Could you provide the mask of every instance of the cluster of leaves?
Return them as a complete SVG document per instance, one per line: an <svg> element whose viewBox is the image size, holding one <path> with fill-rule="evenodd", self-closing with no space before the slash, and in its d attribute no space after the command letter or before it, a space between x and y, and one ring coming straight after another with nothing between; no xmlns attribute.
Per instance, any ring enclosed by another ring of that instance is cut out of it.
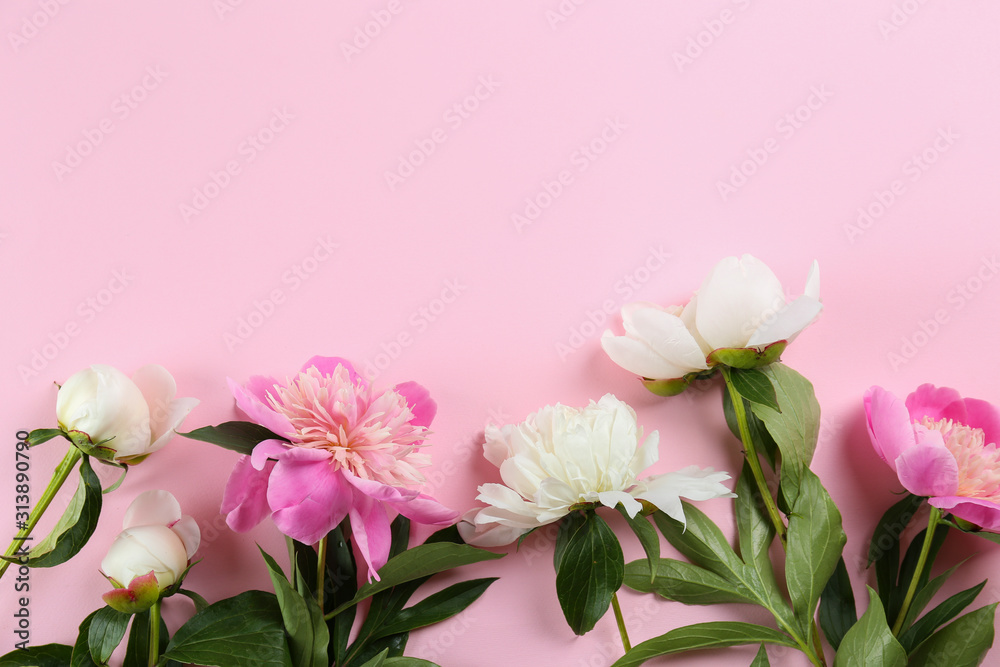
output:
<svg viewBox="0 0 1000 667"><path fill-rule="evenodd" d="M866 613L858 620L851 584L842 555L846 540L839 511L810 465L818 436L820 412L811 384L797 372L778 362L754 369L729 369L722 405L732 433L747 436L777 476L776 502L788 529L779 539L785 551L784 583L779 583L769 553L779 531L770 517L748 462L737 484L735 506L737 548L733 549L722 530L694 506L684 503L686 526L657 511L652 520L665 539L688 560L658 558L657 549L648 548L649 536L642 540L648 558L624 565L624 584L633 589L687 604L742 603L763 607L774 619L774 627L742 622L706 622L682 627L634 646L613 667L637 666L654 657L698 649L761 644L753 666L769 665L765 644L801 649L814 664L826 664L816 616L828 642L837 650L835 666L866 665L916 666L947 663L952 667L977 666L992 645L995 604L980 608L942 628L972 602L986 582L952 596L920 618L921 614L955 568L930 581L927 568L920 573L916 593L895 636L889 626L903 611L903 600L916 572L924 534L914 539L900 565L899 536L924 498L907 497L885 514L872 540L871 563L875 564L879 593L873 592ZM947 529L935 533L930 551L936 555Z"/></svg>

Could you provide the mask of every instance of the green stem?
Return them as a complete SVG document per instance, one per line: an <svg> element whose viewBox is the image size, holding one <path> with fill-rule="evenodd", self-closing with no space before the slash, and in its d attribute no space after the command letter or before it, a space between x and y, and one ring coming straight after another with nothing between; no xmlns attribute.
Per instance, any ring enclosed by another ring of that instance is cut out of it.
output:
<svg viewBox="0 0 1000 667"><path fill-rule="evenodd" d="M325 567L327 545L327 538L325 535L318 544L317 565L317 601L321 614L324 607Z"/></svg>
<svg viewBox="0 0 1000 667"><path fill-rule="evenodd" d="M5 553L4 557L13 557L23 545L60 489L83 455L76 446L70 445L66 454L55 470L53 476L38 502L32 510L26 523L19 531ZM0 579L9 566L11 561L0 561Z"/></svg>
<svg viewBox="0 0 1000 667"><path fill-rule="evenodd" d="M161 601L157 600L150 609L149 656L148 667L156 667L159 660L159 650L160 616Z"/></svg>
<svg viewBox="0 0 1000 667"><path fill-rule="evenodd" d="M731 371L728 367L722 366L721 371L732 402L745 452L745 457L750 466L756 485L782 546L786 545L786 527L766 482L755 444L750 434L748 421L742 397L736 389L731 380Z"/></svg>
<svg viewBox="0 0 1000 667"><path fill-rule="evenodd" d="M289 557L289 580L293 587L295 586L296 578L296 569L297 565L294 544L292 537L285 536Z"/></svg>
<svg viewBox="0 0 1000 667"><path fill-rule="evenodd" d="M631 646L618 598L617 592L614 592L612 600L612 604L619 632L625 652L627 653L631 650Z"/></svg>
<svg viewBox="0 0 1000 667"><path fill-rule="evenodd" d="M925 568L936 528L942 516L938 508L931 506L928 521L928 525L915 570L898 615L892 629L893 636L899 637L911 604L919 586L922 573Z"/></svg>

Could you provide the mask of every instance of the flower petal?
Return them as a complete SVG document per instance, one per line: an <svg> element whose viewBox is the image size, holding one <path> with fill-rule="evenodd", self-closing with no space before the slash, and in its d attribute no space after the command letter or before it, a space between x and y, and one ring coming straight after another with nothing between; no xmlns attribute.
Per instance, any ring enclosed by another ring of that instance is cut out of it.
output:
<svg viewBox="0 0 1000 667"><path fill-rule="evenodd" d="M698 344L680 317L658 307L634 308L628 311L628 317L623 317L623 324L629 336L644 341L659 355L673 365L691 372L697 370L704 370L708 368L704 354Z"/></svg>
<svg viewBox="0 0 1000 667"><path fill-rule="evenodd" d="M498 523L476 524L475 519L479 511L477 508L466 513L458 524L458 531L464 541L468 544L480 547L498 547L510 544L531 529L525 529L503 525Z"/></svg>
<svg viewBox="0 0 1000 667"><path fill-rule="evenodd" d="M238 407L253 421L267 428L276 434L285 437L293 434L295 430L288 418L276 412L260 400L254 394L231 379L227 378L228 385L236 401Z"/></svg>
<svg viewBox="0 0 1000 667"><path fill-rule="evenodd" d="M916 441L910 414L902 400L879 386L873 386L865 393L864 401L869 435L874 448L881 458L895 471L896 467L896 460L902 452L915 445Z"/></svg>
<svg viewBox="0 0 1000 667"><path fill-rule="evenodd" d="M798 334L816 319L822 310L822 304L817 300L807 296L801 296L785 306L772 317L766 319L747 341L747 347L764 346L782 340L790 342L797 338Z"/></svg>
<svg viewBox="0 0 1000 667"><path fill-rule="evenodd" d="M814 260L811 265L805 285L803 294L817 301L820 301L820 274L818 261Z"/></svg>
<svg viewBox="0 0 1000 667"><path fill-rule="evenodd" d="M351 506L354 493L343 477L340 470L335 470L330 464L330 455L323 450L302 448L290 448L283 453L273 469L267 488L267 498L274 522L282 533L305 544L315 544L343 520Z"/></svg>
<svg viewBox="0 0 1000 667"><path fill-rule="evenodd" d="M653 379L670 379L682 377L690 370L672 363L655 352L650 345L643 341L626 336L616 336L609 329L601 336L601 346L613 362L628 371L640 376Z"/></svg>
<svg viewBox="0 0 1000 667"><path fill-rule="evenodd" d="M414 490L386 485L376 481L359 478L343 470L344 479L365 495L379 502L387 504L406 517L424 524L437 525L450 525L458 519L459 513L444 506L430 496Z"/></svg>
<svg viewBox="0 0 1000 667"><path fill-rule="evenodd" d="M979 399L964 399L967 417L966 425L984 430L985 444L993 443L1000 445L1000 411L990 403Z"/></svg>
<svg viewBox="0 0 1000 667"><path fill-rule="evenodd" d="M200 545L201 539L201 535L200 528L195 520L191 516L186 515L169 527L178 537L184 545L186 552L188 561L190 561Z"/></svg>
<svg viewBox="0 0 1000 667"><path fill-rule="evenodd" d="M776 313L786 304L783 286L768 266L753 256L746 254L742 258L728 257L719 262L702 284L698 292L698 307L696 317L696 326L699 333L713 349L732 347L745 347L751 336L767 317Z"/></svg>
<svg viewBox="0 0 1000 667"><path fill-rule="evenodd" d="M152 428L154 438L148 450L151 453L159 450L170 441L183 421L200 402L197 398L179 398L173 400L168 407L164 419Z"/></svg>
<svg viewBox="0 0 1000 667"><path fill-rule="evenodd" d="M262 470L268 460L277 460L290 449L289 445L283 441L275 440L260 441L254 448L250 456L251 463L255 469Z"/></svg>
<svg viewBox="0 0 1000 667"><path fill-rule="evenodd" d="M906 406L912 420L918 421L926 416L936 421L945 418L965 423L967 418L965 407L960 395L955 389L947 387L937 387L932 384L923 384L907 397Z"/></svg>
<svg viewBox="0 0 1000 667"><path fill-rule="evenodd" d="M302 372L306 372L309 368L314 367L323 375L328 376L334 376L337 366L343 366L348 372L351 384L357 384L362 377L357 373L352 363L346 359L338 357L313 356L302 367Z"/></svg>
<svg viewBox="0 0 1000 667"><path fill-rule="evenodd" d="M350 509L350 515L354 541L369 567L368 579L380 580L377 571L387 562L391 545L391 527L383 506L366 495L359 492L355 494L355 500Z"/></svg>
<svg viewBox="0 0 1000 667"><path fill-rule="evenodd" d="M422 426L426 427L430 425L437 411L436 402L431 399L428 390L418 383L410 381L398 384L393 388L397 393L404 397L413 415L410 423L415 426Z"/></svg>
<svg viewBox="0 0 1000 667"><path fill-rule="evenodd" d="M1000 532L1000 505L985 499L963 497L959 496L943 496L930 498L929 503L937 508L945 510L990 532Z"/></svg>
<svg viewBox="0 0 1000 667"><path fill-rule="evenodd" d="M926 431L914 446L903 451L895 461L895 467L900 481L907 490L916 495L923 496L952 496L958 491L959 471L956 459L946 447L939 431Z"/></svg>
<svg viewBox="0 0 1000 667"><path fill-rule="evenodd" d="M110 366L97 364L73 375L62 385L57 395L57 416L60 424L68 430L79 430L89 435L95 444L100 441L111 439L104 445L116 451L116 458L136 456L146 453L150 445L149 408L142 393L133 381L118 370Z"/></svg>
<svg viewBox="0 0 1000 667"><path fill-rule="evenodd" d="M156 442L166 431L166 421L170 414L169 409L176 395L176 384L174 378L163 366L152 364L140 368L134 372L131 378L143 395L148 407L150 416L151 440Z"/></svg>
<svg viewBox="0 0 1000 667"><path fill-rule="evenodd" d="M267 501L267 489L269 477L275 465L275 461L269 461L259 470L253 467L249 456L241 456L234 467L225 487L220 513L227 514L226 524L235 532L247 532L261 522L271 512Z"/></svg>
<svg viewBox="0 0 1000 667"><path fill-rule="evenodd" d="M686 524L680 497L700 501L716 498L732 498L736 496L722 482L730 479L730 475L723 471L716 471L712 468L701 469L696 466L689 466L678 471L651 476L641 481L637 488L631 494L639 499L646 500L673 518Z"/></svg>
<svg viewBox="0 0 1000 667"><path fill-rule="evenodd" d="M598 497L601 504L612 509L621 503L630 518L635 518L636 514L642 509L642 505L631 495L623 491L606 491L598 493Z"/></svg>
<svg viewBox="0 0 1000 667"><path fill-rule="evenodd" d="M123 529L144 525L156 525L169 526L182 518L182 512L180 504L170 492L163 490L150 490L142 493L136 497L126 510L123 520Z"/></svg>

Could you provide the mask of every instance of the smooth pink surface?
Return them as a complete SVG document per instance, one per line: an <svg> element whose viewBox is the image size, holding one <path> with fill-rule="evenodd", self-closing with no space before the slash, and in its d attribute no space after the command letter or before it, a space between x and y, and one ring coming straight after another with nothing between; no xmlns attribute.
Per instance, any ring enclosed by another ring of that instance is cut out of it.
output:
<svg viewBox="0 0 1000 667"><path fill-rule="evenodd" d="M611 390L636 408L643 428L661 431L661 458L653 474L694 464L738 472L740 449L723 424L719 387L656 399L602 353L598 338L625 301L684 302L719 258L749 252L764 260L797 295L807 262L820 261L824 312L788 349L784 360L812 380L825 413L815 467L846 517L848 570L858 574L870 531L902 487L868 442L861 396L874 383L903 396L925 381L1000 402L995 347L1000 305L998 206L1000 5L982 3L848 0L840 3L530 1L285 3L239 0L116 3L9 0L0 9L0 253L4 330L0 533L12 535L15 432L54 425L55 382L95 362L128 372L156 362L173 372L180 395L202 399L184 427L214 424L239 416L225 379L285 374L313 354L348 357L381 388L412 379L427 387L436 402L429 493L457 511L473 506L478 483L499 481L496 469L480 456L484 422L518 420L547 403L582 404ZM202 526L203 546L187 584L212 601L270 583L254 541L282 560L286 547L269 520L247 534L231 533L218 509L236 454L179 438L141 465L109 496L95 538L72 563L31 573L32 643L72 642L78 623L108 589L97 569L133 497L150 487L170 490ZM502 578L460 618L412 634L408 652L450 666L609 665L621 652L611 615L582 639L567 630L555 597L551 536L540 532L504 559L459 573ZM755 607L691 608L625 592L622 606L635 641L690 622L724 618L769 622ZM973 555L948 585L951 593L997 573L1000 547L959 535L941 553L938 570ZM754 648L701 653L650 664L703 665L750 664ZM37 499L62 451L55 440L32 452L32 496ZM194 611L187 599L166 603L166 621L174 630ZM631 560L642 553L622 522L609 515ZM700 505L725 526L732 526L728 500ZM14 576L0 581L0 610L15 607ZM0 652L14 644L7 613L0 617ZM772 664L803 664L792 652L771 651ZM976 604L1000 600L1000 587L991 581Z"/></svg>

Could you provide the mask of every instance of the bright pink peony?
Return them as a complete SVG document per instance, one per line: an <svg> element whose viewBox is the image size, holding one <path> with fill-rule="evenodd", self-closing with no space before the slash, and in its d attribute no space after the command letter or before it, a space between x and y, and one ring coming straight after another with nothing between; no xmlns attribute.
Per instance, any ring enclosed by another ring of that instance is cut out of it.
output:
<svg viewBox="0 0 1000 667"><path fill-rule="evenodd" d="M1000 411L987 402L976 399L964 399L953 389L924 384L908 396L905 403L882 387L872 387L864 396L868 428L875 450L896 472L902 485L913 494L930 497L929 504L990 531L1000 531L1000 450L996 447L1000 436Z"/></svg>
<svg viewBox="0 0 1000 667"><path fill-rule="evenodd" d="M409 381L379 394L342 358L314 357L308 361L299 374L282 384L270 378L255 375L244 388L230 379L229 384L238 405L252 420L291 441L267 440L258 444L250 456L240 457L226 486L221 511L227 514L227 524L239 533L252 529L270 513L280 532L308 545L318 542L349 515L354 539L369 566L369 575L377 578L376 570L387 562L391 540L386 505L411 519L426 524L445 525L453 523L459 515L413 487L426 481L417 469L429 463L429 456L419 453L437 408L424 387Z"/></svg>

